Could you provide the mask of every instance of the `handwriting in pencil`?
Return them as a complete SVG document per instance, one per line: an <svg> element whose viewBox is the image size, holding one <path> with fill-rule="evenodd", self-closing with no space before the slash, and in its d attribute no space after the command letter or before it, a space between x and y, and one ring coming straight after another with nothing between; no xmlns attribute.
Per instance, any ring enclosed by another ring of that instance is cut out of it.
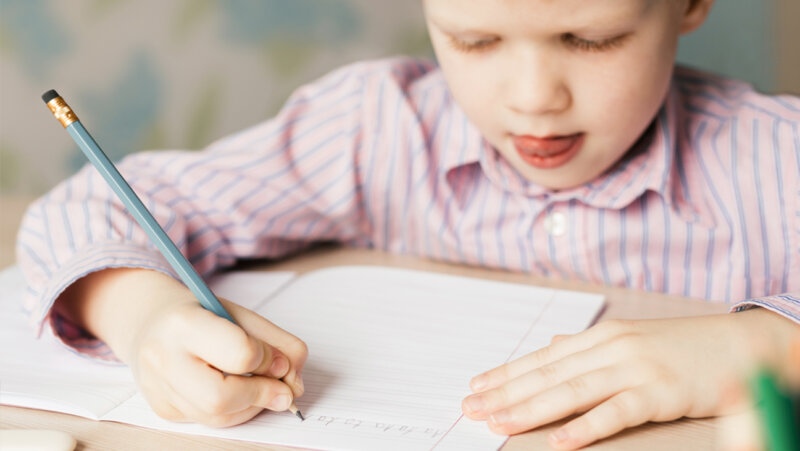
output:
<svg viewBox="0 0 800 451"><path fill-rule="evenodd" d="M443 430L437 428L413 426L382 422L366 421L354 418L346 418L327 415L307 415L305 421L328 427L333 426L345 427L351 430L357 430L365 432L379 432L393 434L400 436L416 435L428 438L436 438L443 434Z"/></svg>

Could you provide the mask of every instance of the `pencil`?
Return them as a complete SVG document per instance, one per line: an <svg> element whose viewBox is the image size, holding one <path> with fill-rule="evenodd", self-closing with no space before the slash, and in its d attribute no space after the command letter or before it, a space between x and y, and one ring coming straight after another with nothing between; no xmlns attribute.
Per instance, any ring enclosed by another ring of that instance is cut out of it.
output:
<svg viewBox="0 0 800 451"><path fill-rule="evenodd" d="M55 90L49 90L41 96L43 100L54 115L71 136L88 159L100 173L150 239L205 309L236 324L235 320L224 308L221 303L168 236L117 169L84 127L72 110ZM289 411L304 421L303 416L292 401Z"/></svg>

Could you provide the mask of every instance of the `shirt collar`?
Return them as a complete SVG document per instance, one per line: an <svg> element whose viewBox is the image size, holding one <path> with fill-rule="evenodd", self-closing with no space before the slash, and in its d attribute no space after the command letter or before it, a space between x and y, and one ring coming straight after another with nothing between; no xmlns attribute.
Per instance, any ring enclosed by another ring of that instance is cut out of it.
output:
<svg viewBox="0 0 800 451"><path fill-rule="evenodd" d="M458 175L462 169L479 164L485 176L504 190L529 197L545 198L551 201L564 201L573 199L596 208L622 209L649 191L659 194L667 204L677 209L681 195L677 181L678 175L676 168L676 133L678 122L679 95L674 83L669 90L665 101L654 120L637 142L624 157L605 173L587 184L566 190L554 191L528 181L518 174L480 134L477 128L470 124L468 117L452 102L450 133L457 130L462 136L452 136L447 140L450 144L442 151L439 167L451 187L455 189L454 181L459 179ZM687 219L697 219L695 212L687 211Z"/></svg>
<svg viewBox="0 0 800 451"><path fill-rule="evenodd" d="M569 193L586 204L599 208L622 209L638 199L648 191L656 192L671 206L675 200L675 157L676 153L675 142L675 127L676 123L674 97L671 90L666 101L648 128L624 157L601 176L577 189L577 193Z"/></svg>

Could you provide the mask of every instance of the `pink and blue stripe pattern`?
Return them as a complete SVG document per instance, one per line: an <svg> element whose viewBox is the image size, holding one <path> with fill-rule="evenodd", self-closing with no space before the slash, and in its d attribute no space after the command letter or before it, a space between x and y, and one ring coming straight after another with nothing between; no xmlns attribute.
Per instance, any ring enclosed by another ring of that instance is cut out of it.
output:
<svg viewBox="0 0 800 451"><path fill-rule="evenodd" d="M440 71L430 63L401 58L350 65L296 91L276 117L210 145L206 150L145 152L129 156L117 166L191 264L205 277L242 259L283 256L324 240L454 262L667 293L731 304L732 309L762 306L800 323L800 98L760 95L745 84L679 68L661 111L637 145L610 171L585 186L554 192L523 179L489 145L453 101ZM63 340L88 355L113 357L74 328L67 327L49 310L61 291L80 276L106 267L135 266L173 273L93 169L86 167L31 206L20 229L17 252L30 287L25 305L38 328L51 319Z"/></svg>

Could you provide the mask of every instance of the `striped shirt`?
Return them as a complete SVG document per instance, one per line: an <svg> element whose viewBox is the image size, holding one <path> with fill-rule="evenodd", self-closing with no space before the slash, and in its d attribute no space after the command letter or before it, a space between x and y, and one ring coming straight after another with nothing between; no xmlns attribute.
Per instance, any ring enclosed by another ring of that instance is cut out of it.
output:
<svg viewBox="0 0 800 451"><path fill-rule="evenodd" d="M800 98L761 95L745 84L678 67L662 108L636 145L613 167L590 184L554 192L521 177L484 139L453 100L440 70L428 62L402 58L349 65L297 90L276 117L217 142L202 151L143 152L125 158L118 167L176 244L204 277L243 258L279 257L305 248L314 242L331 241L436 259L673 294L732 304L732 310L762 305L800 324ZM51 312L54 300L74 280L101 268L127 266L150 268L176 276L93 168L88 166L33 204L26 214L18 237L17 254L29 285L25 306L38 330L47 322L69 346L91 356L114 359L106 346Z"/></svg>

